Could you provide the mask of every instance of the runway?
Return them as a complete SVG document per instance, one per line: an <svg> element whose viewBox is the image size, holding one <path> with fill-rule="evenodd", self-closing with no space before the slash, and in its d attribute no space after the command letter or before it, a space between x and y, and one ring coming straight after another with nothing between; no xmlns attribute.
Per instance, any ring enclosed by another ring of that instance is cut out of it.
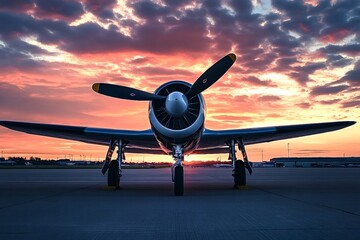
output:
<svg viewBox="0 0 360 240"><path fill-rule="evenodd" d="M249 239L360 239L360 168L255 168L252 176L248 176L248 188L244 190L232 190L231 169L215 168L186 168L185 170L185 197L174 197L170 169L152 169L124 170L121 190L115 191L106 187L106 178L96 169L0 170L0 239L116 239Z"/></svg>

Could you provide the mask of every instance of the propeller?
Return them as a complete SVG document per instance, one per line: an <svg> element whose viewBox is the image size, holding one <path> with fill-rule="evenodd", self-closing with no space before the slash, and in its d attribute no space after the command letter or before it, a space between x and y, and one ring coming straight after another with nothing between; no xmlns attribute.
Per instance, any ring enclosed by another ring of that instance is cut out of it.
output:
<svg viewBox="0 0 360 240"><path fill-rule="evenodd" d="M104 95L116 98L132 100L145 101L143 100L148 101L165 99L167 97L163 96L157 95L143 91L136 89L128 87L123 86L104 83L96 83L91 86L94 91Z"/></svg>
<svg viewBox="0 0 360 240"><path fill-rule="evenodd" d="M231 53L224 57L214 64L203 73L195 82L186 94L185 94L188 100L204 91L212 85L225 74L228 69L232 66L236 59L235 54ZM146 101L161 100L165 100L166 96L157 95L133 88L105 83L96 83L91 87L94 91L104 95L116 98L132 100Z"/></svg>
<svg viewBox="0 0 360 240"><path fill-rule="evenodd" d="M208 88L212 85L220 78L225 74L228 69L232 66L236 59L236 58L235 54L231 53L221 59L204 72L195 82L190 89L186 94L187 98L189 99L194 96L202 92Z"/></svg>

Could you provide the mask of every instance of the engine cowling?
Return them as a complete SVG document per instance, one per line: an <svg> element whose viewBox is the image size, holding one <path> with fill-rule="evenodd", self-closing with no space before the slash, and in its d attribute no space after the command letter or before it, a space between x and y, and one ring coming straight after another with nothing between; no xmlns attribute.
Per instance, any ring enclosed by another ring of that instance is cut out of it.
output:
<svg viewBox="0 0 360 240"><path fill-rule="evenodd" d="M205 113L204 115L205 108L204 101L201 94L196 95L187 100L185 94L190 89L191 84L181 81L171 81L160 86L154 93L163 96L167 96L166 100L152 101L149 105L149 118L152 129L162 149L170 154L172 150L173 145L182 145L185 153L190 153L198 144L204 127Z"/></svg>

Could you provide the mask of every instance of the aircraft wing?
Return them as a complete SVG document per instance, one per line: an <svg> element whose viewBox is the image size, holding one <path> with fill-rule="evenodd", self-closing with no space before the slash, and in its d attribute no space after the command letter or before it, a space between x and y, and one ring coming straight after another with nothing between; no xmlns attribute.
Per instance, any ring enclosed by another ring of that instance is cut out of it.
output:
<svg viewBox="0 0 360 240"><path fill-rule="evenodd" d="M24 122L4 121L0 121L0 125L8 128L14 130L31 134L72 140L101 145L109 145L111 139L115 139L120 138L127 142L126 148L126 152L131 153L140 153L161 154L165 154L160 148L151 129L140 131L124 130L120 130L100 128L83 127L62 125L46 124Z"/></svg>
<svg viewBox="0 0 360 240"><path fill-rule="evenodd" d="M213 130L205 129L200 142L199 148L194 152L195 154L214 153L226 153L229 151L226 143L233 139L242 139L245 145L254 144L299 137L322 133L338 130L352 125L356 123L355 121L340 121L338 122L315 123L309 124L289 125L283 126L279 126L255 128L225 130Z"/></svg>

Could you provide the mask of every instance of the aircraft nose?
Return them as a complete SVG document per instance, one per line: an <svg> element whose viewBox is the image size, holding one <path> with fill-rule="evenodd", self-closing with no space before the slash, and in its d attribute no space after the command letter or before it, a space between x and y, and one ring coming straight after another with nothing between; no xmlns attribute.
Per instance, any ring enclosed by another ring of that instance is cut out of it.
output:
<svg viewBox="0 0 360 240"><path fill-rule="evenodd" d="M184 115L188 109L188 102L186 97L183 93L176 91L169 94L166 99L165 106L167 112L170 116L175 117L180 117Z"/></svg>

